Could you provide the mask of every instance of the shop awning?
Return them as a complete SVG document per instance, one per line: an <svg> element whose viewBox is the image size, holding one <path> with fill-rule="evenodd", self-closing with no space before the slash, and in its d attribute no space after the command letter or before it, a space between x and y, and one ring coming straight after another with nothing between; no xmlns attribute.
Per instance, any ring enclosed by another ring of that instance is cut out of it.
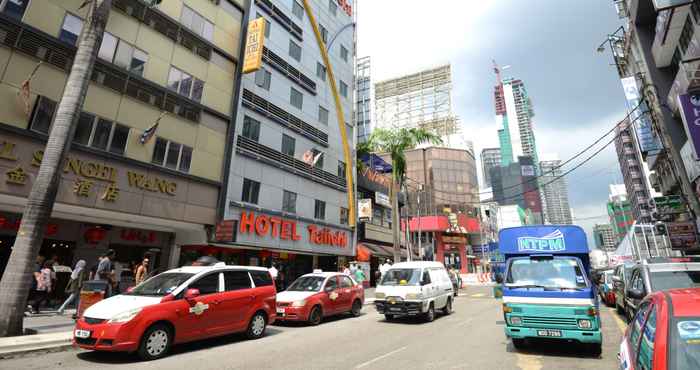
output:
<svg viewBox="0 0 700 370"><path fill-rule="evenodd" d="M369 243L360 243L362 244L358 244L358 251L359 251L360 247L363 247L367 249L371 254L372 255L378 257L392 257L393 253L389 250L382 246L377 245ZM358 252L358 256L359 256L359 252Z"/></svg>
<svg viewBox="0 0 700 370"><path fill-rule="evenodd" d="M357 255L356 257L358 261L363 262L369 262L372 254L370 250L364 245L362 244L358 244L357 247Z"/></svg>

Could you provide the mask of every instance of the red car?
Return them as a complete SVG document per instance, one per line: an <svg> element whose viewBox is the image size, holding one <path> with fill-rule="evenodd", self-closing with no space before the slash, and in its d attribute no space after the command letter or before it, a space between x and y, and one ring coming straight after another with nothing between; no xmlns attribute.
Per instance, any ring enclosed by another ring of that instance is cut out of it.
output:
<svg viewBox="0 0 700 370"><path fill-rule="evenodd" d="M262 268L218 264L213 266L185 267L167 271L149 279L124 294L108 298L89 307L77 322L74 333L74 342L82 348L101 351L137 352L142 359L151 360L165 356L171 345L238 332L245 332L251 340L264 336L266 325L275 322L275 288L269 272Z"/></svg>
<svg viewBox="0 0 700 370"><path fill-rule="evenodd" d="M320 323L323 317L349 312L354 316L360 315L364 301L364 290L361 284L356 283L350 276L339 273L318 272L304 275L296 280L284 291L277 294L277 319L287 321L304 321L312 325L316 325Z"/></svg>
<svg viewBox="0 0 700 370"><path fill-rule="evenodd" d="M690 288L686 289L675 289L651 293L641 303L638 310L628 328L621 344L618 356L620 360L620 368L625 370L648 369L700 369L700 288Z"/></svg>

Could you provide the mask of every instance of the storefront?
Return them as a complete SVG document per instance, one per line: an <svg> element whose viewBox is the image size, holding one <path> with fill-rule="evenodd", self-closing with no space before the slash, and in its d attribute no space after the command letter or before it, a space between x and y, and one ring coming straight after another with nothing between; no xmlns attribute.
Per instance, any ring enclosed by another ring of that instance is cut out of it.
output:
<svg viewBox="0 0 700 370"><path fill-rule="evenodd" d="M236 219L222 221L217 227L213 241L206 245L183 246L180 256L181 263L186 264L203 255L210 255L229 264L234 264L269 267L275 264L280 274L282 285L287 285L300 276L316 269L327 271L339 271L342 267L355 259L355 249L352 244L350 228L340 228L299 218L289 218L271 213L240 209L235 214Z"/></svg>
<svg viewBox="0 0 700 370"><path fill-rule="evenodd" d="M463 214L453 214L448 215L430 216L425 216L420 218L420 229L422 233L430 233L432 237L433 243L428 243L424 244L424 248L434 248L430 253L424 253L424 255L433 255L435 260L441 262L447 267L453 267L457 269L462 273L470 273L474 272L478 263L475 256L471 253L470 242L472 238L478 237L479 227L478 220ZM410 229L411 233L417 233L419 226L419 218L412 218L410 222Z"/></svg>
<svg viewBox="0 0 700 370"><path fill-rule="evenodd" d="M131 273L131 265L149 256L151 270L156 272L175 266L179 245L195 242L206 242L206 225L215 225L218 185L190 176L114 155L97 155L85 147L71 150L64 162L56 201L40 252L43 257L57 261L60 265L72 267L78 259L85 259L89 268L97 265L98 258L110 248L116 251L115 271L119 277L123 270L126 280ZM42 160L44 144L37 135L20 130L4 129L0 133L0 235L0 271L4 270L8 262L26 200Z"/></svg>

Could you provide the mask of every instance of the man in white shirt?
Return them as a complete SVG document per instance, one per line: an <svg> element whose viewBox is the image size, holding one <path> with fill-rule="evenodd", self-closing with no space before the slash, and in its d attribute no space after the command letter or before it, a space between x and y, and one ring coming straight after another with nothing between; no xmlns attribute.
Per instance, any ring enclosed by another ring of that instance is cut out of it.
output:
<svg viewBox="0 0 700 370"><path fill-rule="evenodd" d="M387 270L391 267L390 260L388 259L386 259L385 263L381 265L380 266L380 272L382 276L385 274Z"/></svg>
<svg viewBox="0 0 700 370"><path fill-rule="evenodd" d="M275 266L274 263L269 269L269 271L273 280L277 280L278 275L278 271Z"/></svg>

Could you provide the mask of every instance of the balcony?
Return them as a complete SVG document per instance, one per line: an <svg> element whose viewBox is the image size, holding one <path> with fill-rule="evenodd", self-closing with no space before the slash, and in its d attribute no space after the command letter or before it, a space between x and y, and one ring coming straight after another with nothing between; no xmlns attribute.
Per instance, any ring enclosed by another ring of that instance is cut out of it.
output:
<svg viewBox="0 0 700 370"><path fill-rule="evenodd" d="M656 65L659 68L668 67L671 63L677 46L687 17L689 13L690 5L660 11L657 16L655 31L655 38L652 47L652 55Z"/></svg>
<svg viewBox="0 0 700 370"><path fill-rule="evenodd" d="M638 164L638 162L636 160L632 159L628 159L625 161L628 166L637 166Z"/></svg>
<svg viewBox="0 0 700 370"><path fill-rule="evenodd" d="M636 171L632 171L629 173L632 178L641 178L641 173Z"/></svg>

